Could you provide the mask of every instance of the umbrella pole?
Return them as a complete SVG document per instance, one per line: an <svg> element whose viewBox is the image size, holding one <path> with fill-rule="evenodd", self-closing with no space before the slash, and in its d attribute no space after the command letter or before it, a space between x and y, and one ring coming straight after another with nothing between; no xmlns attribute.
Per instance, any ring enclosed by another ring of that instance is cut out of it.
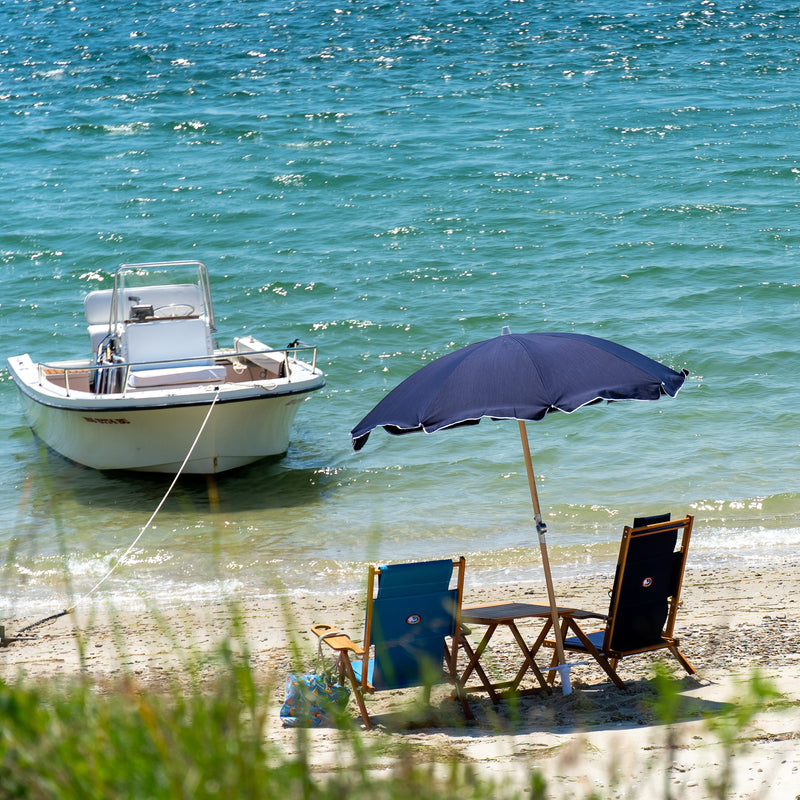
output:
<svg viewBox="0 0 800 800"><path fill-rule="evenodd" d="M524 420L518 420L530 491L534 512L534 516L540 547L551 615L556 648L556 653L558 668L566 664L563 646L563 640L551 572L546 540L546 526L542 519L526 426ZM565 694L569 694L571 690L568 670L559 670L562 682L562 686Z"/></svg>

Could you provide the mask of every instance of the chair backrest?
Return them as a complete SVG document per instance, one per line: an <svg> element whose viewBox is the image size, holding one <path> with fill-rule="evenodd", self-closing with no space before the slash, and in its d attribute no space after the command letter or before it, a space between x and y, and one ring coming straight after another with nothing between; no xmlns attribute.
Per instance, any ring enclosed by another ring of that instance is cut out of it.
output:
<svg viewBox="0 0 800 800"><path fill-rule="evenodd" d="M459 625L465 561L463 557L457 561L444 560L373 567L370 571L365 628L365 645L373 645L374 663L370 682L375 690L421 685L443 679L447 637L455 635ZM366 646L361 680L367 681L370 649ZM454 567L457 571L456 587L450 588ZM373 597L375 576L378 580L377 596Z"/></svg>
<svg viewBox="0 0 800 800"><path fill-rule="evenodd" d="M670 522L668 514L659 517L637 519L638 526L624 528L610 605L603 649L607 652L632 652L648 648L663 642L663 636L672 637L679 602L684 570L693 522L692 515ZM678 533L683 533L679 544Z"/></svg>

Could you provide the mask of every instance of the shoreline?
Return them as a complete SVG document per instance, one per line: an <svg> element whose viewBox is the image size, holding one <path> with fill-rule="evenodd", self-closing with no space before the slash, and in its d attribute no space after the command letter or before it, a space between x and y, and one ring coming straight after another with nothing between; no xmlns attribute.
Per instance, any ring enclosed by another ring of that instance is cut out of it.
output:
<svg viewBox="0 0 800 800"><path fill-rule="evenodd" d="M148 564L144 574L138 574L139 563L125 564L105 585L102 592L90 597L88 593L103 573L99 572L86 582L86 587L77 587L75 577L71 579L71 596L66 593L63 579L57 577L57 567L50 563L46 569L53 582L37 582L25 573L15 586L6 588L0 613L0 625L4 619L16 619L22 627L76 604L80 616L89 608L110 604L126 613L144 612L153 605L166 610L178 609L183 603L223 605L231 598L250 598L257 594L277 601L283 596L347 597L357 595L363 585L368 564L399 563L416 559L400 555L392 558L373 558L358 562L330 560L287 561L288 568L282 570L255 562L244 567L236 565L222 578L218 568L183 583L175 581L173 571L165 571ZM531 542L527 545L472 552L435 549L419 559L449 558L465 554L467 559L466 602L470 591L504 591L509 584L544 589L544 579L538 546ZM701 546L695 533L686 570L710 570L745 574L778 566L790 569L797 564L797 550L784 543L768 543L762 556L750 549L738 548L720 552L709 545ZM551 572L555 581L568 590L572 583L594 580L605 581L614 572L620 540L564 548L549 542ZM193 573L190 565L181 570L184 575Z"/></svg>
<svg viewBox="0 0 800 800"><path fill-rule="evenodd" d="M667 727L646 708L656 698L650 672L653 656L632 657L620 663L619 673L631 689L620 692L593 663L572 669L574 693L565 697L557 686L553 695L524 698L513 715L505 705L496 710L485 695L470 696L477 723L468 727L437 723L418 729L397 728L398 714L417 697L415 691L380 693L367 701L378 727L364 736L373 741L383 737L413 745L421 758L438 759L444 750L501 780L525 783L533 765L543 772L557 797L618 783L619 796L659 796L667 767L672 783L690 800L706 798L704 777L720 760L705 720L745 691L742 684L756 669L789 700L788 708L769 707L758 713L735 760L735 797L783 800L796 795L800 780L800 647L800 559L778 567L756 568L688 565L676 630L683 652L699 671L696 678L675 672L686 711L676 728L678 746L674 753L665 751ZM3 680L12 681L21 673L28 680L68 680L81 675L80 643L85 673L100 685L114 684L123 669L143 687L159 690L190 683L186 668L193 655L212 652L231 631L232 608L241 615L255 676L261 683L275 687L266 734L291 752L296 743L296 731L282 728L277 714L286 673L311 667L317 640L307 631L314 622L330 622L358 638L363 624L363 592L334 595L305 593L271 597L248 596L202 606L116 611L97 600L92 607L58 619L33 631L36 637L0 649ZM558 603L605 612L612 575L604 582L591 575L555 580ZM544 590L538 584L517 582L476 588L467 576L465 604L511 599L543 603ZM316 757L323 763L336 757L338 733L333 727L310 731ZM500 666L516 664L515 644L498 633L493 642L493 656ZM304 664L291 664L289 639L299 642ZM24 621L6 619L6 634L12 637ZM200 680L213 678L215 668L210 664L200 671ZM681 670L664 650L656 657ZM642 795L620 792L624 782ZM348 709L355 720L359 719L352 699ZM527 639L535 630L519 625Z"/></svg>

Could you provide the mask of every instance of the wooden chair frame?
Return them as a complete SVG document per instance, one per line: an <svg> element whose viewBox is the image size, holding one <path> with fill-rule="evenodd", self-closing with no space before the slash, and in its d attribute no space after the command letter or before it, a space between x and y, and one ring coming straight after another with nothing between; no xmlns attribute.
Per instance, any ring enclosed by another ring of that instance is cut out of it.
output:
<svg viewBox="0 0 800 800"><path fill-rule="evenodd" d="M357 644L346 634L327 624L314 624L310 630L323 642L337 653L337 667L341 681L346 677L351 686L362 718L367 731L373 727L365 702L365 695L375 693L376 689L369 681L369 665L372 649L369 645L372 639L373 619L373 610L376 578L381 570L381 566L371 565L368 572L367 600L365 613L364 644ZM444 679L453 683L456 688L456 694L467 719L474 719L473 713L467 701L466 696L457 678L457 662L461 632L461 612L464 580L465 558L461 557L452 562L456 575L453 640L449 648L445 642L445 662L443 672ZM361 661L360 679L355 673L350 655Z"/></svg>
<svg viewBox="0 0 800 800"><path fill-rule="evenodd" d="M674 635L688 549L691 537L694 518L690 514L685 518L636 527L625 526L622 538L608 615L573 609L559 609L562 636L565 651L590 654L618 688L624 689L628 688L616 672L619 661L625 657L667 648L689 674L696 674L696 670L680 650L679 641ZM620 623L620 592L631 543L635 539L672 530L682 530L680 543L674 553L675 561L672 592L668 599L668 611L660 640L646 646L630 649L613 648L612 643L616 628ZM547 638L552 628L552 621L548 620L531 651L535 654L541 646L555 648L555 641ZM607 621L604 630L586 634L577 622L587 619L597 619ZM549 679L550 683L554 681L555 673L551 668ZM556 667L555 651L551 667Z"/></svg>

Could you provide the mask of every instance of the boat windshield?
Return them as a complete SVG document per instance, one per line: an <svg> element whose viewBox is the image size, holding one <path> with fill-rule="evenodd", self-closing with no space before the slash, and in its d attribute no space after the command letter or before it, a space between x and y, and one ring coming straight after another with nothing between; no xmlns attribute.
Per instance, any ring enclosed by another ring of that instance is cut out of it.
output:
<svg viewBox="0 0 800 800"><path fill-rule="evenodd" d="M125 264L118 268L115 277L112 313L123 316L112 321L119 324L128 321L138 313L159 317L200 317L207 321L211 330L215 331L215 326L206 266L200 261L181 261L132 264Z"/></svg>

